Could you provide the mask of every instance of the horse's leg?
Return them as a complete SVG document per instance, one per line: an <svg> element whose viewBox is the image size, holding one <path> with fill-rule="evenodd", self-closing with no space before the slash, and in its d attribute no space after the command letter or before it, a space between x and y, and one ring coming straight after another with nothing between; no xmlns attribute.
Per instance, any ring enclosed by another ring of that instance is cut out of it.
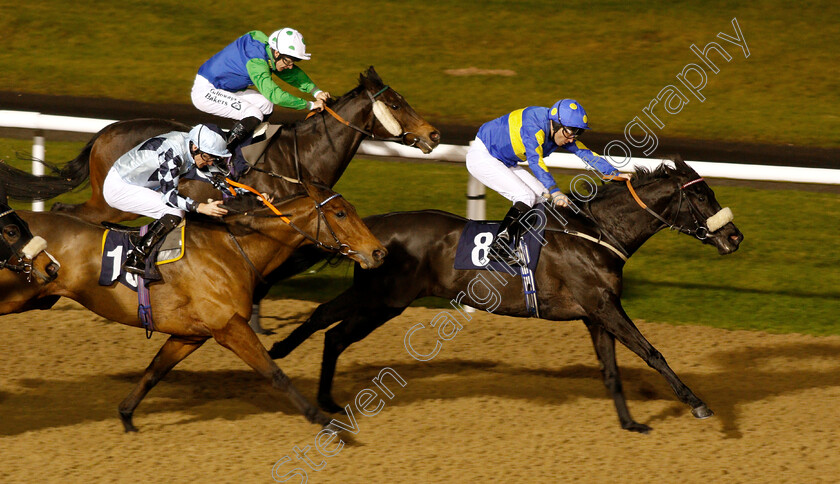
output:
<svg viewBox="0 0 840 484"><path fill-rule="evenodd" d="M289 379L270 357L245 318L236 313L222 329L212 331L213 336L219 343L233 352L260 374L271 380L272 386L284 392L294 405L309 421L324 426L329 423L330 419L309 402L293 385Z"/></svg>
<svg viewBox="0 0 840 484"><path fill-rule="evenodd" d="M274 359L283 358L296 348L304 341L316 332L325 329L334 323L343 319L356 311L360 295L352 287L332 300L318 306L308 319L298 327L282 341L274 343L268 354Z"/></svg>
<svg viewBox="0 0 840 484"><path fill-rule="evenodd" d="M638 355L650 366L659 372L668 382L678 399L692 408L692 414L697 418L706 418L712 416L713 412L683 383L669 366L660 352L653 347L644 337L626 314L621 305L619 297L612 293L606 293L597 310L589 315L593 322L602 324L606 330L632 351Z"/></svg>
<svg viewBox="0 0 840 484"><path fill-rule="evenodd" d="M647 433L651 430L649 426L639 423L632 419L626 403L616 359L615 350L615 338L600 325L584 318L584 322L589 330L600 365L603 380L613 399L622 428L631 431Z"/></svg>
<svg viewBox="0 0 840 484"><path fill-rule="evenodd" d="M361 309L355 314L346 318L338 325L328 331L325 336L324 347L318 394L318 402L320 407L326 411L334 413L344 413L343 408L336 403L331 394L338 356L350 345L364 338L386 322L402 313L406 307L398 308L385 307L377 309Z"/></svg>
<svg viewBox="0 0 840 484"><path fill-rule="evenodd" d="M134 432L138 430L132 423L133 412L148 392L177 364L202 345L207 339L193 340L185 339L171 335L161 348L146 370L140 381L128 396L120 403L119 408L120 417L126 432Z"/></svg>

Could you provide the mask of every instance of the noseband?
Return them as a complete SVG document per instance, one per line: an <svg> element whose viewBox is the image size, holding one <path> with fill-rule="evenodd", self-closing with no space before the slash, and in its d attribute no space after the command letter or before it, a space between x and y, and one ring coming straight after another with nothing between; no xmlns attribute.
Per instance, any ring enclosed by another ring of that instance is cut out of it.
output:
<svg viewBox="0 0 840 484"><path fill-rule="evenodd" d="M709 220L728 213L731 218L731 211L727 208L722 209L714 215L703 220L703 215L690 199L686 195L684 189L689 186L704 181L704 178L700 177L680 186L678 203L673 222L669 222L651 209L643 202L635 191L629 179L626 182L627 186L634 199L641 207L672 230L676 230L694 237L700 240L706 239L710 233L717 231L721 227L716 227L714 231L709 229ZM687 203L696 228L691 229L676 225L677 217L678 219L684 199Z"/></svg>

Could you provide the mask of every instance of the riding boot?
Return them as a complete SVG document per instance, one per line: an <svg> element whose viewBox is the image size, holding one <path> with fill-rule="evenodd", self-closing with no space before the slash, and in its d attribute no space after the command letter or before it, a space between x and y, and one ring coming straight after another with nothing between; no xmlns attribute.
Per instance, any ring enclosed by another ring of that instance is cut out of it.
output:
<svg viewBox="0 0 840 484"><path fill-rule="evenodd" d="M523 228L520 219L531 209L528 205L522 202L518 202L511 207L500 224L499 230L488 252L488 258L494 261L503 262L509 265L519 264L520 260L517 247ZM513 241L513 248L509 248Z"/></svg>
<svg viewBox="0 0 840 484"><path fill-rule="evenodd" d="M227 149L232 153L235 148L245 139L250 136L254 129L258 126L261 121L258 117L246 117L236 123L229 133L227 141Z"/></svg>
<svg viewBox="0 0 840 484"><path fill-rule="evenodd" d="M123 268L126 272L142 276L145 272L146 260L152 250L158 243L164 239L167 234L180 224L182 218L176 215L168 214L150 224L148 231L132 248L127 255Z"/></svg>

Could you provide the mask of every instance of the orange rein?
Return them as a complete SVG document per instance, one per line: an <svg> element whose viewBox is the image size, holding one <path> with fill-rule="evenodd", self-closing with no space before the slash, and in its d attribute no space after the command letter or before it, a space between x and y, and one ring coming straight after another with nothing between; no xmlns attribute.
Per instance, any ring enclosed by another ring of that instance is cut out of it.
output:
<svg viewBox="0 0 840 484"><path fill-rule="evenodd" d="M325 110L338 121L344 125L352 128L351 124L340 116L339 114L334 111L329 107L325 105L323 108ZM315 111L310 111L310 112L305 119L308 119L318 113Z"/></svg>
<svg viewBox="0 0 840 484"><path fill-rule="evenodd" d="M251 187L234 181L229 178L226 178L226 182L231 186L244 189L250 192L255 194L262 203L270 209L277 215L278 215L283 222L290 224L291 222L288 218L283 215L277 208L266 199L255 189ZM237 195L234 189L229 187L229 191L231 192L233 196Z"/></svg>
<svg viewBox="0 0 840 484"><path fill-rule="evenodd" d="M630 179L626 179L625 181L629 191L634 199L642 208L647 209L648 207L644 203L637 194L632 185ZM616 176L612 175L605 175L602 179L612 181L616 180L620 180L620 178Z"/></svg>

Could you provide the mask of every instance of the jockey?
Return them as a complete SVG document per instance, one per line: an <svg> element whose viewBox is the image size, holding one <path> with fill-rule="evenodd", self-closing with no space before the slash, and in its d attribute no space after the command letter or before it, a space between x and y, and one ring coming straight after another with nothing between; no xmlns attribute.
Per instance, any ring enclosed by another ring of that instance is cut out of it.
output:
<svg viewBox="0 0 840 484"><path fill-rule="evenodd" d="M490 259L511 264L518 262L516 257L506 257L504 248L513 240L515 248L523 227L519 219L533 207L541 196L548 198L557 206L566 207L569 202L568 198L561 192L544 162L543 158L561 147L575 154L603 176L615 176L625 179L610 163L590 150L577 139L589 127L587 114L577 101L570 99L561 99L550 108L534 106L518 110L482 125L466 156L466 165L469 172L478 180L511 201L513 205L504 218L488 254ZM517 164L526 161L533 175Z"/></svg>
<svg viewBox="0 0 840 484"><path fill-rule="evenodd" d="M215 115L237 120L228 137L228 151L232 149L251 134L258 124L271 114L275 105L296 109L322 110L325 102L331 97L328 92L320 90L300 67L294 64L300 60L310 60L302 35L294 29L284 27L268 36L260 31L251 31L240 37L209 59L200 67L192 88L191 96L193 103L199 110ZM274 82L272 74L294 87L315 97L316 101L306 101L285 91ZM252 84L257 89L249 88Z"/></svg>
<svg viewBox="0 0 840 484"><path fill-rule="evenodd" d="M179 224L187 211L218 217L226 214L227 210L221 206L222 200L201 203L179 194L177 189L180 178L191 178L209 182L213 174L224 174L231 154L227 149L223 132L214 124L198 124L188 133L175 131L160 135L144 141L120 157L111 168L103 184L103 197L110 206L120 210L154 218L147 232L128 254L124 269L128 272L141 275L145 272L145 260L154 246Z"/></svg>

